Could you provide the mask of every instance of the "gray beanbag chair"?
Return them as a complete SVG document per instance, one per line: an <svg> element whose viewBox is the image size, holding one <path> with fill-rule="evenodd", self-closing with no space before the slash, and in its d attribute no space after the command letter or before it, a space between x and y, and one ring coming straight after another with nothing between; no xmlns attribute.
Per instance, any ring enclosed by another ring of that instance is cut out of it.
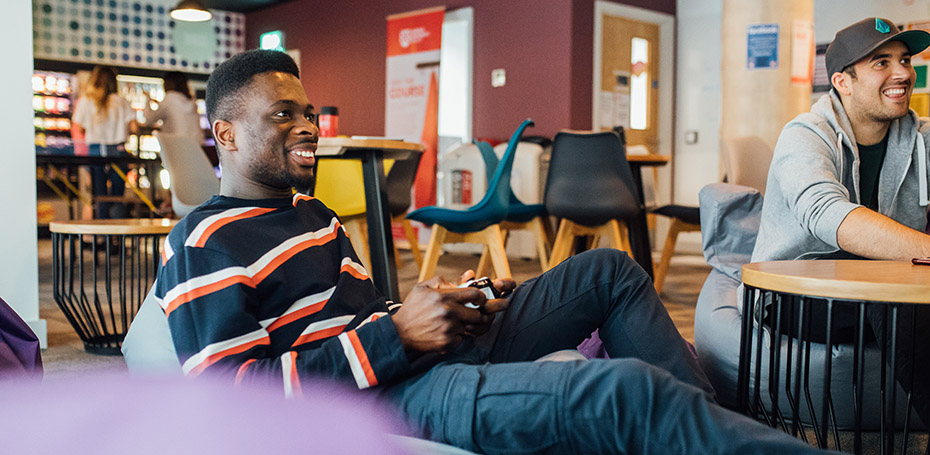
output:
<svg viewBox="0 0 930 455"><path fill-rule="evenodd" d="M694 333L698 358L715 389L721 404L733 408L736 403L740 333L742 321L740 268L749 262L761 218L762 195L754 188L722 183L716 183L704 187L699 194L703 245L706 262L714 268L703 285L696 307ZM826 355L832 356L831 388L837 428L842 430L854 428L853 345L837 344L828 351L823 344L811 343L809 395L801 388L801 410L799 415L802 423L811 424L811 418L807 402L810 397L819 426L824 375L822 366ZM874 344L866 346L865 362L866 367L862 430L878 430L880 425L880 348ZM772 409L772 400L768 386L770 369L768 363L771 336L768 327L764 327L761 385L760 390L765 409ZM780 383L777 402L782 414L790 419L791 411L783 383L789 342L788 337L782 337ZM903 427L906 396L898 385L896 425ZM917 414L912 413L911 429L923 429ZM792 343L793 362L797 361L798 343ZM756 382L751 377L750 388Z"/></svg>

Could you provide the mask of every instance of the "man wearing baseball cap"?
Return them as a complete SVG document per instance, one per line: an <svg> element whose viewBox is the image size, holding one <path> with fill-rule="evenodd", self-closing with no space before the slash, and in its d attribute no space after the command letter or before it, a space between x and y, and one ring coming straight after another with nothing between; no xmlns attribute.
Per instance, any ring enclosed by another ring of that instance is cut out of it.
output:
<svg viewBox="0 0 930 455"><path fill-rule="evenodd" d="M910 58L930 46L930 34L921 30L900 31L891 20L870 17L838 31L826 52L826 65L832 87L830 93L821 97L808 112L800 115L786 125L778 139L767 181L761 224L751 261L854 258L901 260L930 256L930 237L927 233L928 197L928 143L930 123L908 108L916 77ZM930 363L926 347L930 345L930 311L905 306L898 332L897 377L911 378L911 343L916 336L915 384L901 383L906 390L913 390L915 407L924 423L930 425ZM834 335L850 341L856 324L854 310L834 312ZM868 317L877 338L883 343L882 322L881 306L871 306ZM826 317L824 305L813 305L823 313L814 319L815 337L825 337ZM910 320L917 320L916 332L911 327Z"/></svg>

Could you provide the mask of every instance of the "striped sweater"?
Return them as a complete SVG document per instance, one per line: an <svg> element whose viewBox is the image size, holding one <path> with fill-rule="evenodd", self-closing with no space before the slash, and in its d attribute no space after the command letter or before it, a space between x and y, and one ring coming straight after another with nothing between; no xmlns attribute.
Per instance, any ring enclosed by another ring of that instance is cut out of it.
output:
<svg viewBox="0 0 930 455"><path fill-rule="evenodd" d="M168 236L156 284L156 298L167 316L174 344L185 374L191 377L206 373L226 376L233 382L279 380L288 396L299 394L301 379L319 377L352 382L361 389L387 383L407 375L411 368L389 314L400 307L379 294L356 255L337 216L320 201L298 193L293 198L253 200L216 196L183 219Z"/></svg>

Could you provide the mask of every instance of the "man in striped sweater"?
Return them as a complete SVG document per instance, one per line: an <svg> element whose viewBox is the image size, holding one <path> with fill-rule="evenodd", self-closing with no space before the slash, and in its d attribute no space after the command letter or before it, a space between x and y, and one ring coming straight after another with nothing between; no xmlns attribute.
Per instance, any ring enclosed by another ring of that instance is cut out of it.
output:
<svg viewBox="0 0 930 455"><path fill-rule="evenodd" d="M487 300L477 288L458 288L438 278L417 285L402 304L381 297L357 257L336 214L319 201L303 193L313 186L317 130L315 113L298 78L298 67L282 52L254 50L240 54L217 67L207 83L207 109L223 167L221 193L189 214L169 235L156 286L157 299L168 318L174 344L185 375L215 374L236 383L271 380L293 397L319 377L347 383L392 401L405 415L420 436L487 453L533 452L538 453L803 453L814 450L798 440L715 405L710 385L654 292L648 276L625 255L611 249L581 254L519 287L510 279L494 280L495 288L512 293L508 298ZM568 362L531 362L548 353L576 346L597 328L612 359Z"/></svg>

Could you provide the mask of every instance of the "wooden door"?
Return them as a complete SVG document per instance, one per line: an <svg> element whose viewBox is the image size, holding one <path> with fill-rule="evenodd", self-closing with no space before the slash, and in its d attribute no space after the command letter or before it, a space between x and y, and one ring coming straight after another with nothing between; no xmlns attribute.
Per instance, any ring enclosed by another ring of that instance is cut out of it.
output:
<svg viewBox="0 0 930 455"><path fill-rule="evenodd" d="M631 145L644 145L652 152L657 152L658 140L658 123L659 30L659 25L610 15L603 13L601 33L601 79L600 95L602 102L600 111L601 119L596 127L609 130L608 124L624 126L627 142ZM610 109L604 107L611 105L613 121L604 120Z"/></svg>

